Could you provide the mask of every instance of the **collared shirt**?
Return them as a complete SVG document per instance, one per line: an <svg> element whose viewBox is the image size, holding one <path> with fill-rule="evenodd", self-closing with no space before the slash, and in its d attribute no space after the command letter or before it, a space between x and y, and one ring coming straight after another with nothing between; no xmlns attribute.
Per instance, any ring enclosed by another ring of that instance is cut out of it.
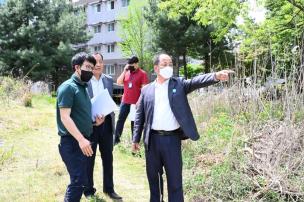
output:
<svg viewBox="0 0 304 202"><path fill-rule="evenodd" d="M129 70L125 75L124 80L124 92L122 100L123 103L130 104L136 104L139 98L142 86L148 83L148 80L147 73L143 70L139 68L138 69L132 72L132 74Z"/></svg>
<svg viewBox="0 0 304 202"><path fill-rule="evenodd" d="M104 88L103 80L102 77L103 79L103 74L102 74L99 79L98 81L95 77L94 75L91 80L91 81L93 93L94 98L95 96L100 94Z"/></svg>
<svg viewBox="0 0 304 202"><path fill-rule="evenodd" d="M86 90L87 85L84 81L83 83L74 73L71 78L60 85L57 91L57 101L56 106L57 112L56 116L57 120L58 134L61 136L71 135L65 127L62 122L60 117L60 108L70 108L71 110L70 116L73 121L80 132L86 137L90 137L91 133L93 132L93 128L91 116L91 102L88 94Z"/></svg>
<svg viewBox="0 0 304 202"><path fill-rule="evenodd" d="M170 131L178 129L180 126L175 117L171 109L169 102L168 93L168 89L169 79L164 82L164 83L160 84L155 81L154 83L155 87L155 97L154 112L152 125L152 129L155 130L161 130Z"/></svg>

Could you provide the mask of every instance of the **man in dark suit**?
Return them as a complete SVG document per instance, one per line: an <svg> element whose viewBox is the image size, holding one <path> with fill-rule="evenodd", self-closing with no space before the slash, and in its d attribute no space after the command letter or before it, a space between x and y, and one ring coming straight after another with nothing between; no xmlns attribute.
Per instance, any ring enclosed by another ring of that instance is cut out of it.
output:
<svg viewBox="0 0 304 202"><path fill-rule="evenodd" d="M89 186L84 192L86 196L93 196L96 191L94 187L93 176L95 158L96 154L97 144L99 145L99 150L101 155L103 168L103 192L113 199L123 199L114 191L113 174L113 144L114 138L115 116L113 111L112 113L106 116L103 124L99 126L93 128L93 133L91 137L92 148L94 153L92 157L90 157L89 162L88 170L89 182ZM96 64L93 70L93 75L92 79L88 83L88 88L87 88L90 99L97 95L106 88L108 90L110 95L113 96L113 81L112 77L102 73L104 65L103 64L103 56L98 53L93 55L96 60Z"/></svg>
<svg viewBox="0 0 304 202"><path fill-rule="evenodd" d="M150 202L157 202L161 201L161 177L163 166L166 172L168 186L168 196L169 202L184 202L182 180L182 167L181 144L181 139L185 139L189 138L193 140L198 140L199 136L191 110L188 102L187 95L194 90L214 84L220 81L227 81L232 70L224 70L219 72L200 75L188 80L172 77L173 73L173 66L171 57L165 54L159 54L154 61L154 69L157 76L156 80L143 88L141 94L140 98L137 104L136 116L134 126L134 134L132 147L133 151L138 151L142 132L144 130L144 139L146 162L146 169L150 190Z"/></svg>

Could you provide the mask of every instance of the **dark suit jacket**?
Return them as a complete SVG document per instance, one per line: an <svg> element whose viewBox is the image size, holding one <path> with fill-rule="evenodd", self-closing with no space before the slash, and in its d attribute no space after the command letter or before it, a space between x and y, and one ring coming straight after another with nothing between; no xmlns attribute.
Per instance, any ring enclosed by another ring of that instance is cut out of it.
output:
<svg viewBox="0 0 304 202"><path fill-rule="evenodd" d="M210 73L208 74L200 75L188 80L181 78L174 77L170 78L168 86L168 93L169 103L172 111L182 130L181 138L185 139L189 138L193 140L198 140L199 136L195 122L188 102L187 95L194 90L214 84L219 82L215 80L215 73ZM153 82L142 88L141 95L137 104L136 115L134 125L134 131L133 142L140 142L142 131L144 131L144 138L145 148L148 149L150 134L153 118L154 109L155 101L155 83Z"/></svg>
<svg viewBox="0 0 304 202"><path fill-rule="evenodd" d="M113 78L107 75L103 74L102 81L105 89L106 87L109 92L109 94L110 94L112 98L113 96ZM111 114L108 114L111 116L112 128L112 132L114 136L115 126L115 115L113 111ZM91 81L89 81L88 84L87 90L90 97L91 98L93 98L94 97L93 92Z"/></svg>

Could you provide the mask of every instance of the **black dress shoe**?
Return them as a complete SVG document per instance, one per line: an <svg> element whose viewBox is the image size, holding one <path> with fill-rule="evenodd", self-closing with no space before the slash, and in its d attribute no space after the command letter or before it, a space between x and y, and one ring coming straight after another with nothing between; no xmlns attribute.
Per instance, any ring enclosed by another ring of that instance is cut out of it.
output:
<svg viewBox="0 0 304 202"><path fill-rule="evenodd" d="M119 200L123 198L116 193L114 192L108 193L110 192L103 192L111 198L112 199L114 199Z"/></svg>

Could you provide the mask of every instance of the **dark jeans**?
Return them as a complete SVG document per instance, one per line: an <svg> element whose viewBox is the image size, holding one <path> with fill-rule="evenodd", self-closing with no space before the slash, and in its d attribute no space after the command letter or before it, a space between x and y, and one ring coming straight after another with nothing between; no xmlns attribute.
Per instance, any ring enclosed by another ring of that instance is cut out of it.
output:
<svg viewBox="0 0 304 202"><path fill-rule="evenodd" d="M182 180L182 167L181 144L181 138L177 135L160 135L151 133L151 138L149 150L146 150L146 170L149 183L150 191L150 202L161 202L162 184L162 170L164 166L167 178L168 196L168 202L184 202Z"/></svg>
<svg viewBox="0 0 304 202"><path fill-rule="evenodd" d="M61 138L59 146L58 144L60 154L62 159L65 164L70 177L70 183L67 188L65 195L64 201L67 202L79 202L83 193L84 189L87 185L88 184L87 169L88 157L85 156L82 152L77 141L74 137L70 136L64 136L62 137Z"/></svg>
<svg viewBox="0 0 304 202"><path fill-rule="evenodd" d="M128 104L121 102L119 115L118 118L116 126L115 135L116 140L117 138L120 139L121 135L122 134L125 122L129 114L130 110L130 104ZM134 121L131 121L131 140L133 137L133 135Z"/></svg>
<svg viewBox="0 0 304 202"><path fill-rule="evenodd" d="M92 148L94 153L92 157L89 157L88 170L88 186L85 190L84 194L87 196L90 195L94 195L95 191L93 177L95 160L97 147L97 143L99 145L99 149L101 156L103 168L103 191L109 193L114 192L113 175L113 137L112 128L111 115L106 116L105 122L101 125L93 128L93 133L90 139L92 143Z"/></svg>

